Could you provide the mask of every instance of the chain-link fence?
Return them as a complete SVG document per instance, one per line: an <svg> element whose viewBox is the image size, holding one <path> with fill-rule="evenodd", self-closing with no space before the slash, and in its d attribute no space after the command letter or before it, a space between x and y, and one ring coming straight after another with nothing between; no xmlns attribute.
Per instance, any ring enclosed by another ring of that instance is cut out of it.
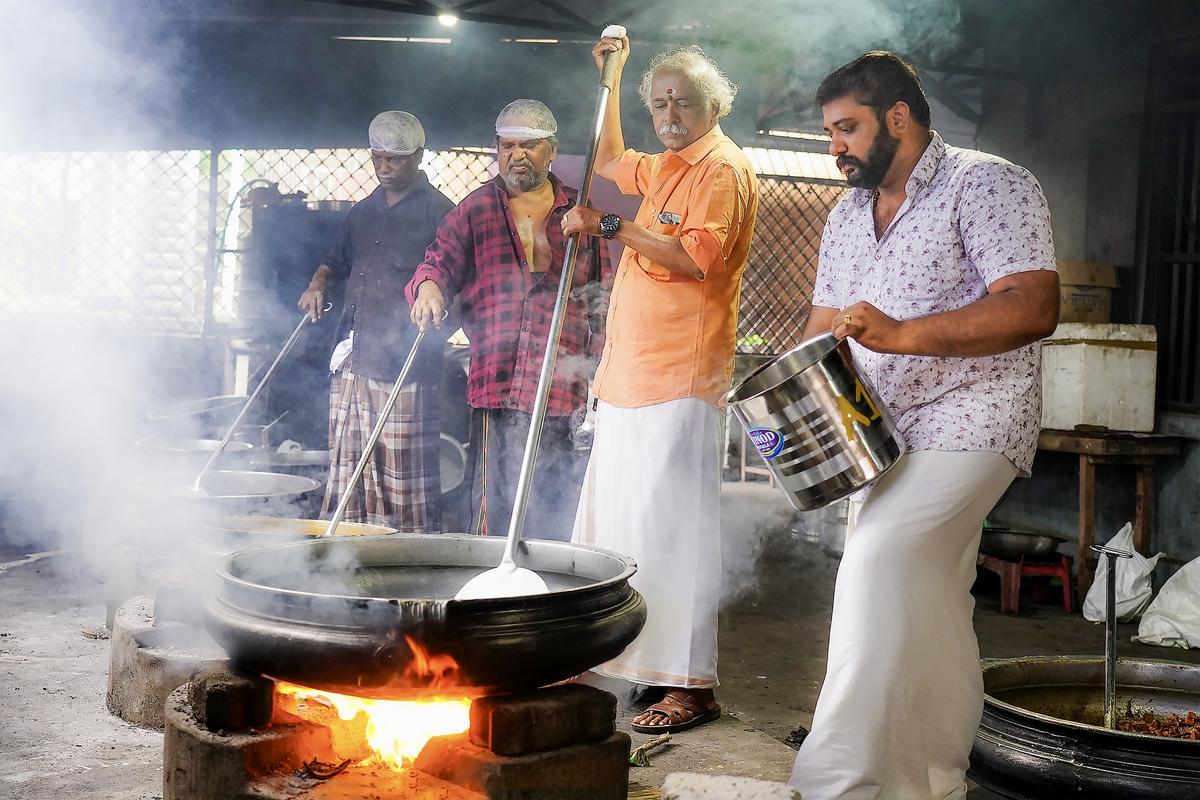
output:
<svg viewBox="0 0 1200 800"><path fill-rule="evenodd" d="M6 255L0 265L0 311L10 318L24 315L85 317L126 328L168 333L195 333L201 329L205 316L204 264L208 247L209 193L208 153L203 151L0 154L0 251Z"/></svg>
<svg viewBox="0 0 1200 800"><path fill-rule="evenodd" d="M86 317L139 333L193 335L220 330L238 320L246 263L244 244L250 228L252 189L272 183L293 202L320 204L361 201L377 186L366 149L219 150L193 151L0 154L0 253L0 312L13 319L26 315ZM743 286L738 352L778 353L797 343L811 296L821 229L842 188L831 179L763 175L756 235ZM423 167L433 184L456 202L496 174L495 154L487 149L427 151ZM760 169L775 170L781 151L755 151Z"/></svg>
<svg viewBox="0 0 1200 800"><path fill-rule="evenodd" d="M843 186L832 182L819 182L793 177L759 176L760 203L749 263L744 275L737 335L737 352L747 354L779 354L798 344L808 315L817 266L820 237L826 218L843 191Z"/></svg>

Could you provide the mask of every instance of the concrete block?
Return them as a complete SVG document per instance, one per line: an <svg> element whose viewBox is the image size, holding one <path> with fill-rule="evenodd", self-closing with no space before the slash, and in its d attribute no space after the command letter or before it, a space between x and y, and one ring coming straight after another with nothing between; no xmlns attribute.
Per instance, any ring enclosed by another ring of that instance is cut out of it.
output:
<svg viewBox="0 0 1200 800"><path fill-rule="evenodd" d="M799 791L783 783L741 777L704 775L695 773L678 772L667 775L662 788L662 800L802 800Z"/></svg>
<svg viewBox="0 0 1200 800"><path fill-rule="evenodd" d="M580 684L565 684L522 694L484 697L474 701L471 706L469 735L471 743L502 756L515 756L547 751L571 745L606 739L615 732L615 698L607 692Z"/></svg>
<svg viewBox="0 0 1200 800"><path fill-rule="evenodd" d="M144 727L162 730L164 722L164 703L171 692L188 681L191 675L201 666L226 661L225 654L202 630L174 623L155 625L152 603L149 597L139 596L126 601L115 614L111 630L110 662L106 702L110 711L125 721Z"/></svg>
<svg viewBox="0 0 1200 800"><path fill-rule="evenodd" d="M470 742L467 735L434 737L424 748L415 763L416 769L469 790L480 792L490 800L626 800L628 788L630 737L623 733L616 733L602 741L576 745L551 751L512 757L500 756Z"/></svg>
<svg viewBox="0 0 1200 800"><path fill-rule="evenodd" d="M227 662L204 665L193 675L188 685L192 713L200 724L211 731L240 731L267 725L272 716L274 683L266 678L236 672L229 668Z"/></svg>
<svg viewBox="0 0 1200 800"><path fill-rule="evenodd" d="M277 725L261 731L228 733L209 731L193 715L188 686L181 686L171 693L165 705L163 800L228 800L262 796L251 788L252 781L262 776L299 770L307 760L315 758L328 762L333 760L328 728L304 723Z"/></svg>

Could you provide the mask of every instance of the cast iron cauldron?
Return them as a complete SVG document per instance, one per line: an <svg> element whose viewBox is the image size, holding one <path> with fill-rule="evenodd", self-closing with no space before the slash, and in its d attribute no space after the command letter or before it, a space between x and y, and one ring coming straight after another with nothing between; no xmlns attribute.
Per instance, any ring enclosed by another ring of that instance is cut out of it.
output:
<svg viewBox="0 0 1200 800"><path fill-rule="evenodd" d="M645 601L628 583L637 568L629 558L595 548L550 541L522 542L519 563L543 575L551 591L545 595L463 601L453 599L462 584L500 562L505 539L457 535L401 535L313 541L232 554L217 564L219 588L206 609L207 628L239 667L275 678L336 692L377 697L397 697L455 687L482 694L529 689L566 679L617 656L639 633L646 619ZM434 661L426 665L409 641L417 642ZM447 669L447 655L457 668Z"/></svg>
<svg viewBox="0 0 1200 800"><path fill-rule="evenodd" d="M1067 656L984 660L985 707L971 755L970 777L985 788L1009 798L1079 798L1089 800L1192 800L1200 796L1200 742L1115 731L1103 727L1104 658ZM1132 704L1134 711L1152 710L1160 714L1200 709L1200 667L1168 661L1123 659L1118 662L1118 714Z"/></svg>

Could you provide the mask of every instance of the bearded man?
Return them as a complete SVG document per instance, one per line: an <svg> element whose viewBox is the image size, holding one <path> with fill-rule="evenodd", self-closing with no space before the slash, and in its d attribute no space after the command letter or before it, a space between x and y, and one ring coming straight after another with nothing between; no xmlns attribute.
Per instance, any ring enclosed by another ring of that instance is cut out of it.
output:
<svg viewBox="0 0 1200 800"><path fill-rule="evenodd" d="M417 118L403 111L388 111L377 115L368 128L372 163L380 185L369 197L353 206L341 224L334 243L297 304L315 320L322 316L331 280L346 280L345 303L339 322L338 345L331 360L330 429L331 468L322 513L336 505L354 471L416 335L416 328L397 309L403 302L404 290L443 218L454 208L453 202L432 186L419 168L426 136ZM441 349L430 344L422 348L346 512L346 521L366 521L390 525L406 533L441 533L439 393L442 363Z"/></svg>
<svg viewBox="0 0 1200 800"><path fill-rule="evenodd" d="M472 478L472 533L506 536L567 244L559 222L578 194L549 171L557 152L557 123L549 108L537 100L521 99L506 105L497 118L495 127L499 175L467 196L444 221L407 289L414 324L440 326L444 309L458 297L463 328L470 341L468 401L473 410L468 470ZM606 247L593 245L579 250L572 278L574 288L567 306L524 530L525 538L568 540L578 498L584 454L576 454L572 438L572 420L583 416L589 379L603 347L603 316L613 276Z"/></svg>
<svg viewBox="0 0 1200 800"><path fill-rule="evenodd" d="M1040 425L1040 339L1055 330L1060 299L1049 212L1038 183L1028 171L995 156L949 146L930 127L930 110L915 69L890 52L870 52L827 76L816 91L833 155L851 187L830 214L821 237L820 263L805 337L828 331L850 340L855 360L891 411L907 444L908 453L867 492L845 546L836 581L827 670L810 733L797 756L791 781L807 800L890 798L961 798L966 794L965 769L983 707L983 686L972 616L977 551L983 520L1016 476L1029 475Z"/></svg>
<svg viewBox="0 0 1200 800"><path fill-rule="evenodd" d="M598 400L592 451L573 540L630 555L639 566L631 582L646 599L649 619L640 635L618 658L596 668L599 673L655 688L663 696L632 720L635 731L654 733L684 730L717 718L717 614L721 580L719 434L723 396L730 387L740 284L758 208L757 178L742 150L722 132L717 120L730 113L737 88L698 47L691 46L656 55L643 77L639 90L665 152L652 155L624 149L617 88L610 94L596 155L596 172L616 183L623 193L644 197L634 221L580 207L564 216L563 231L616 240L626 246L616 277L607 325L607 341L593 389ZM617 84L630 51L628 38L603 38L593 49L594 62L602 70L605 57L617 61Z"/></svg>

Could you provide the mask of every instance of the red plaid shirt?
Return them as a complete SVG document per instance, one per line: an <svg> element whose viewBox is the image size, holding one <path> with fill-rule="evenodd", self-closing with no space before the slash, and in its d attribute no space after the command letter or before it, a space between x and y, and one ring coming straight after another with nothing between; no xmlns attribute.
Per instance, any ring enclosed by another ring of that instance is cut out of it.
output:
<svg viewBox="0 0 1200 800"><path fill-rule="evenodd" d="M578 193L550 175L556 199L545 228L552 255L550 268L543 274L530 273L510 210L508 194L500 176L475 190L445 217L405 293L411 306L421 283L431 279L442 290L447 306L458 296L464 330L471 342L467 400L473 408L532 411L567 243L559 223L573 203ZM587 386L604 347L603 331L613 274L605 240L584 236L580 241L572 289L564 320L547 414L551 416L568 416L585 404Z"/></svg>

